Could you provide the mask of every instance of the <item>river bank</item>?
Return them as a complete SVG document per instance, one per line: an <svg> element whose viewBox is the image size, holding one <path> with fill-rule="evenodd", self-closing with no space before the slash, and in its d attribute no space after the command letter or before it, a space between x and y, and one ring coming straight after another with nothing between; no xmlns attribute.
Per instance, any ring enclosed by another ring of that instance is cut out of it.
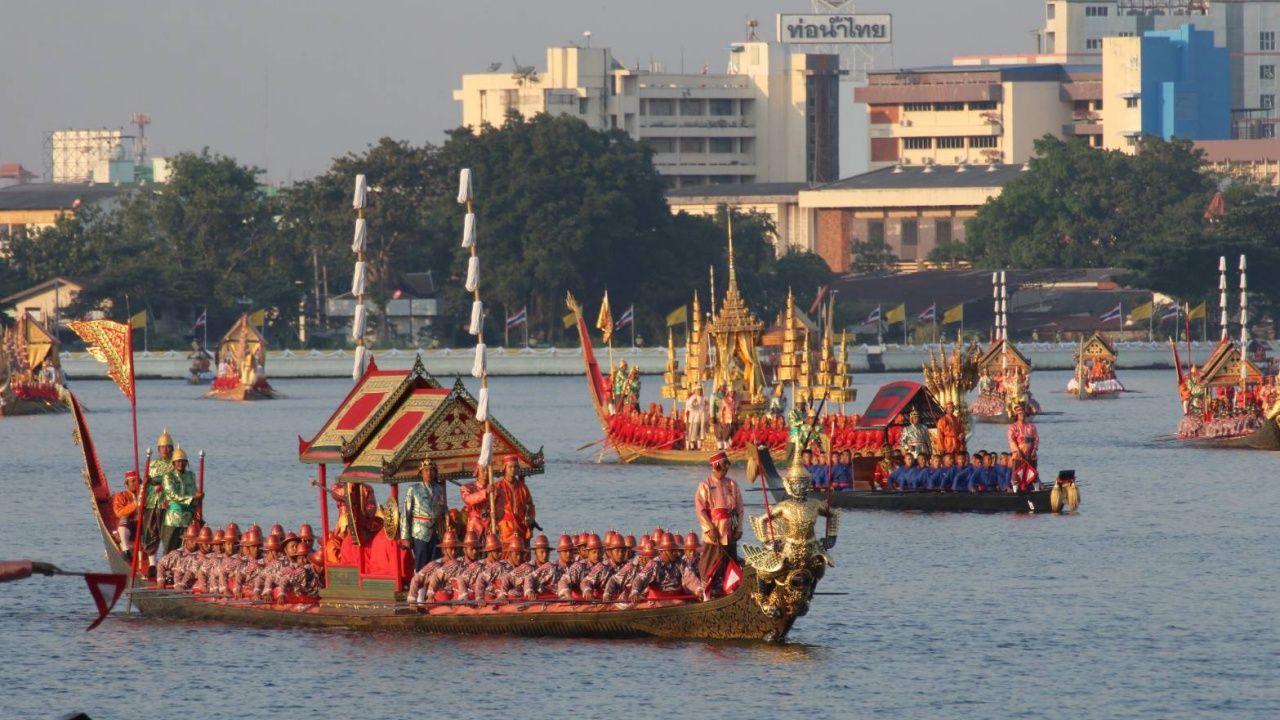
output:
<svg viewBox="0 0 1280 720"><path fill-rule="evenodd" d="M583 372L581 349L519 349L489 348L488 369L492 376L573 376ZM270 378L332 378L350 376L353 355L348 351L284 351L268 352L266 367ZM855 373L886 372L917 372L935 346L862 346L849 350L849 361ZM442 376L466 375L470 373L474 355L471 349L413 350L390 349L372 352L379 366L386 369L408 369L419 355L430 372ZM190 362L185 351L136 352L135 371L137 378L156 379L181 379L186 377ZM1173 357L1167 343L1119 343L1118 369L1173 369ZM1037 370L1061 370L1074 368L1073 356L1079 347L1073 343L1026 343L1017 345ZM647 375L661 374L665 369L667 354L663 348L625 348L613 350L613 360L624 359ZM104 378L101 365L86 353L63 352L60 358L65 371L72 380ZM1192 355L1197 362L1203 362L1214 348L1214 343L1192 343ZM597 350L597 357L603 365L610 355ZM684 351L678 349L676 357L684 367Z"/></svg>

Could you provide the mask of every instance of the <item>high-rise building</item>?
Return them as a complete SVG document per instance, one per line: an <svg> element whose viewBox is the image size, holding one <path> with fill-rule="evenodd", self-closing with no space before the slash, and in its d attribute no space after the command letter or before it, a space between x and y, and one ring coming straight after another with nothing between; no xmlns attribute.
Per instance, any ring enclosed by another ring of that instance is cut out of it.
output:
<svg viewBox="0 0 1280 720"><path fill-rule="evenodd" d="M597 130L618 129L652 146L655 166L672 187L711 184L786 182L828 182L839 178L839 55L794 53L788 44L752 40L730 45L730 65L724 74L711 73L705 66L699 74L667 73L657 66L644 70L624 67L607 48L549 47L545 69L518 66L511 72L495 71L464 75L453 97L462 104L462 124L478 128L485 124L500 125L510 111L529 118L539 113L575 116Z"/></svg>

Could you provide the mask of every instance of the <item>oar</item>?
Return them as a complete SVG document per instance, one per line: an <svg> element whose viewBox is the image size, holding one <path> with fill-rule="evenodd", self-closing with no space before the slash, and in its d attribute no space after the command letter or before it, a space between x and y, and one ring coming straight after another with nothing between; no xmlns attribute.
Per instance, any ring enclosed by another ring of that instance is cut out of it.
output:
<svg viewBox="0 0 1280 720"><path fill-rule="evenodd" d="M595 445L605 441L608 437L603 437L578 447L577 446L576 451L580 452Z"/></svg>

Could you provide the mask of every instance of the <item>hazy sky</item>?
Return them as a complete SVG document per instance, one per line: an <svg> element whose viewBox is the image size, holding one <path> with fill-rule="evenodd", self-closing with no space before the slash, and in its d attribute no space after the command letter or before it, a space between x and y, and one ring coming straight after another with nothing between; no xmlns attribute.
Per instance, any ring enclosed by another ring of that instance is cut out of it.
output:
<svg viewBox="0 0 1280 720"><path fill-rule="evenodd" d="M698 71L705 62L715 72L725 70L727 43L744 39L746 19L758 18L763 39L772 39L776 12L810 12L807 0L646 0L642 2L542 0L366 0L361 2L244 0L71 2L67 0L0 0L3 58L0 62L0 162L19 161L38 174L44 171L43 136L48 130L125 127L134 111L149 112L153 123L147 130L153 156L207 147L268 170L271 182L295 180L323 172L333 157L360 150L381 136L440 143L444 130L460 123L461 110L451 96L463 73L484 71L490 62L502 61L509 71L513 54L524 65L545 66L545 47L583 40L582 31L591 31L593 46L608 46L627 66L657 60L674 70ZM895 40L887 64L895 67L947 63L954 54L1034 51L1032 31L1042 23L1044 0L869 0L856 4L860 13L893 13Z"/></svg>

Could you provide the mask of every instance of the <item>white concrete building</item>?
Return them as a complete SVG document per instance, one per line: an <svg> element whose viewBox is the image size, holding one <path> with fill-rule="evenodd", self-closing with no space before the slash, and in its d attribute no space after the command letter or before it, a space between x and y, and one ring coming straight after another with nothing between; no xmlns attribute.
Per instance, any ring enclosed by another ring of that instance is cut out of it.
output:
<svg viewBox="0 0 1280 720"><path fill-rule="evenodd" d="M1215 45L1229 49L1230 57L1232 126L1234 135L1243 138L1275 136L1277 84L1276 69L1280 62L1280 0L1045 0L1045 23L1040 33L1040 52L1068 58L1070 62L1101 64L1104 37L1138 37L1147 30L1173 30L1187 23L1200 30L1213 30Z"/></svg>
<svg viewBox="0 0 1280 720"><path fill-rule="evenodd" d="M839 177L839 58L835 55L796 53L786 44L755 41L731 44L731 64L726 73L677 74L622 66L607 48L555 47L547 49L546 67L465 75L452 97L461 103L463 126L499 125L510 110L529 118L541 112L576 116L596 130L618 129L648 143L655 150L654 164L674 187L708 184L833 181Z"/></svg>

